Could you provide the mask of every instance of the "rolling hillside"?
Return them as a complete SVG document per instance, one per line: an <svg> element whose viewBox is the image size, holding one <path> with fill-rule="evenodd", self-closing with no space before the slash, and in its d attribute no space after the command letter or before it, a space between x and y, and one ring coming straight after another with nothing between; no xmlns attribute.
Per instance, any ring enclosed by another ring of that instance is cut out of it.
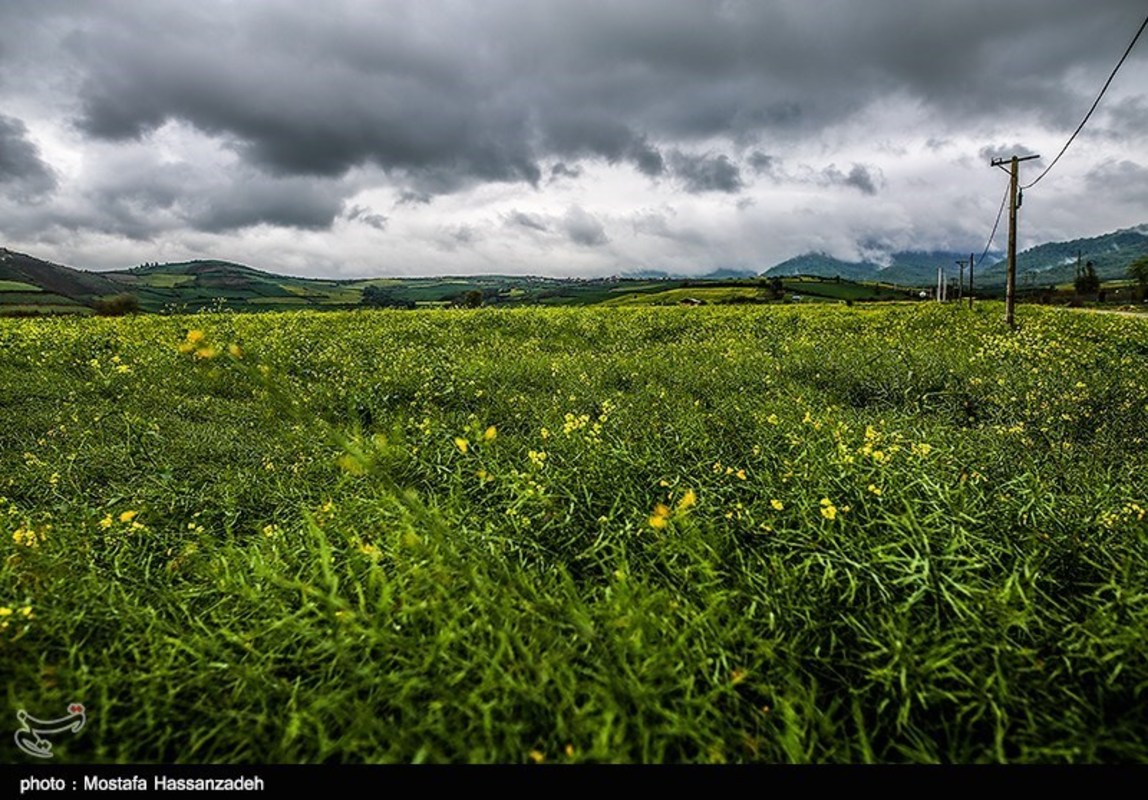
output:
<svg viewBox="0 0 1148 800"><path fill-rule="evenodd" d="M1017 257L1018 283L1035 282L1041 284L1058 284L1073 281L1078 252L1083 262L1092 261L1102 281L1120 280L1125 278L1128 265L1137 259L1148 256L1148 224L1137 228L1122 230L1096 237L1078 239L1065 242L1046 243L1019 253ZM1007 264L1002 260L983 271L986 284L1004 284Z"/></svg>
<svg viewBox="0 0 1148 800"><path fill-rule="evenodd" d="M1018 253L1018 279L1019 283L1058 284L1072 281L1078 252L1083 261L1092 261L1102 281L1124 280L1128 265L1140 257L1148 256L1148 224L1098 236L1067 241L1046 243ZM765 271L764 276L812 275L826 277L838 276L851 281L876 281L926 287L935 284L937 265L943 265L950 276L955 275L956 261L967 261L969 254L943 251L907 251L891 254L891 264L884 266L870 261L848 262L820 253L809 253L787 260ZM990 252L977 273L976 281L981 287L1003 286L1006 278L1007 263L1003 252Z"/></svg>
<svg viewBox="0 0 1148 800"><path fill-rule="evenodd" d="M218 307L255 311L301 308L432 307L481 300L482 305L509 305L673 304L691 299L714 303L775 301L770 279L783 278L785 293L826 300L871 300L901 298L909 287L932 287L938 265L944 265L950 278L956 275L955 261L966 261L968 254L939 251L908 251L892 254L889 265L845 261L817 252L783 261L756 277L730 269L717 270L702 277L675 277L656 271L628 274L621 278L569 279L495 275L335 280L285 276L226 261L204 260L140 266L123 270L96 272L77 270L0 247L0 315L92 313L100 302L118 295L131 295L144 312L189 311ZM1043 244L1018 254L1018 280L1020 287L1067 283L1072 281L1078 252L1084 261L1092 260L1102 281L1123 280L1129 263L1148 254L1148 225L1089 238ZM999 290L1005 279L1005 261L992 257L977 271L977 285L983 290Z"/></svg>

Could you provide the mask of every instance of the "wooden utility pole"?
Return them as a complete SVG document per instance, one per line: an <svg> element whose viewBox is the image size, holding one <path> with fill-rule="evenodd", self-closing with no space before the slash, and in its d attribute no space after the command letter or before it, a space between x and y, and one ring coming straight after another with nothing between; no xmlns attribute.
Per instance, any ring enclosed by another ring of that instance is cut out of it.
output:
<svg viewBox="0 0 1148 800"><path fill-rule="evenodd" d="M969 265L969 308L973 309L974 291L974 254L970 252Z"/></svg>
<svg viewBox="0 0 1148 800"><path fill-rule="evenodd" d="M1015 328L1016 250L1016 241L1017 211L1022 201L1018 196L1019 162L1040 158L1039 154L1020 157L1014 155L1009 159L1010 191L1008 245L1008 261L1006 285L1006 322L1010 328ZM991 159L990 165L1004 169L1005 158Z"/></svg>
<svg viewBox="0 0 1148 800"><path fill-rule="evenodd" d="M958 303L963 298L964 286L964 272L965 264L963 260L957 260L955 262L959 269L959 276L957 298Z"/></svg>

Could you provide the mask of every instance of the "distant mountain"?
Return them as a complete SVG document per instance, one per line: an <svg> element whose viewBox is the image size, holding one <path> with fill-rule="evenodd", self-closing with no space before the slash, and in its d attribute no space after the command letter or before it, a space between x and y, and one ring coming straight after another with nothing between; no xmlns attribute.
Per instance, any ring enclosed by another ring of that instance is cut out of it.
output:
<svg viewBox="0 0 1148 800"><path fill-rule="evenodd" d="M763 274L770 277L779 276L810 275L824 277L838 277L853 281L879 281L910 286L931 286L936 283L937 266L944 266L947 275L955 275L957 260L967 264L968 254L943 251L905 251L892 254L888 266L868 261L849 262L820 253L807 254L790 259L772 267Z"/></svg>
<svg viewBox="0 0 1148 800"><path fill-rule="evenodd" d="M1018 283L1059 284L1073 281L1078 252L1083 262L1092 261L1101 280L1125 279L1128 265L1137 259L1148 255L1148 224L1098 236L1043 244L1017 254ZM809 275L841 278L854 281L881 281L913 286L931 286L935 283L937 266L943 266L950 277L957 273L956 261L967 262L969 254L943 251L905 251L892 254L888 266L868 261L849 262L820 253L803 254L780 263L761 273L767 276ZM976 271L976 283L981 286L1000 286L1006 281L1007 261L1003 252L990 252Z"/></svg>
<svg viewBox="0 0 1148 800"><path fill-rule="evenodd" d="M621 275L622 278L627 279L659 280L665 280L671 278L670 274L662 270L646 269L624 271Z"/></svg>
<svg viewBox="0 0 1148 800"><path fill-rule="evenodd" d="M700 276L700 279L707 280L716 280L739 279L752 278L756 276L754 270L733 268L719 268Z"/></svg>
<svg viewBox="0 0 1148 800"><path fill-rule="evenodd" d="M806 275L825 277L839 277L849 280L873 280L876 272L880 269L879 265L868 262L848 262L820 253L809 253L789 259L774 266L761 274L768 277Z"/></svg>
<svg viewBox="0 0 1148 800"><path fill-rule="evenodd" d="M1075 267L1079 253L1082 264L1092 260L1100 280L1118 280L1126 278L1127 265L1140 258L1148 256L1148 225L1142 225L1135 228L1125 229L1094 237L1042 244L1017 254L1017 281L1022 287L1025 283L1054 284L1071 282L1075 276ZM984 269L978 280L986 285L1003 284L1006 280L1007 260L1002 259Z"/></svg>

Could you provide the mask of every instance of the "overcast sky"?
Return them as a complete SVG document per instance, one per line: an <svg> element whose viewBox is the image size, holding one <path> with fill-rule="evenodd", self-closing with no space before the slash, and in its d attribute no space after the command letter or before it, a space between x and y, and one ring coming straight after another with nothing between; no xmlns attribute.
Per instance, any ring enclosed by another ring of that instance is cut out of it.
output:
<svg viewBox="0 0 1148 800"><path fill-rule="evenodd" d="M699 273L722 267L761 269L808 250L853 260L903 249L982 250L1008 178L987 164L993 155L1041 153L1046 161L1023 164L1022 179L1035 177L1075 128L1148 11L1145 0L447 0L0 0L0 245L85 269L214 256L291 274L337 276L498 272L597 276L646 268ZM1148 222L1148 35L1121 70L1090 124L1048 176L1024 197L1019 245L1095 235Z"/></svg>

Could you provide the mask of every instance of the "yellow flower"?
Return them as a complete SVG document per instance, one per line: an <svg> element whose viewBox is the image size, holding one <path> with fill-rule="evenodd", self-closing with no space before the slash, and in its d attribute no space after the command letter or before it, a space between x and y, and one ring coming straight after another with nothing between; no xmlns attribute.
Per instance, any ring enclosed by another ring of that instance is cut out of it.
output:
<svg viewBox="0 0 1148 800"><path fill-rule="evenodd" d="M652 527L659 530L664 529L667 525L672 511L665 504L657 503L653 512L648 520L648 524Z"/></svg>
<svg viewBox="0 0 1148 800"><path fill-rule="evenodd" d="M193 345L197 344L204 340L205 336L204 331L197 329L193 329L188 332L186 338L187 342Z"/></svg>
<svg viewBox="0 0 1148 800"><path fill-rule="evenodd" d="M495 439L497 435L497 430L494 425L490 425L484 432L483 437L485 441L491 441Z"/></svg>
<svg viewBox="0 0 1148 800"><path fill-rule="evenodd" d="M47 536L47 527L38 531L21 525L21 527L14 531L12 537L15 543L32 548L38 547L40 542L46 540Z"/></svg>
<svg viewBox="0 0 1148 800"><path fill-rule="evenodd" d="M697 499L695 491L692 488L687 491L677 503L677 507L679 511L685 511L696 505Z"/></svg>
<svg viewBox="0 0 1148 800"><path fill-rule="evenodd" d="M784 503L778 499L771 499L770 504L773 509L777 511L782 511L784 508Z"/></svg>
<svg viewBox="0 0 1148 800"><path fill-rule="evenodd" d="M735 473L737 478L743 481L747 480L747 475L744 469L740 469Z"/></svg>
<svg viewBox="0 0 1148 800"><path fill-rule="evenodd" d="M381 558L382 554L381 550L376 545L368 543L360 545L359 549L361 553L376 561Z"/></svg>
<svg viewBox="0 0 1148 800"><path fill-rule="evenodd" d="M33 610L31 606L26 605L20 608L19 611L20 615L26 618L33 618Z"/></svg>
<svg viewBox="0 0 1148 800"><path fill-rule="evenodd" d="M867 486L867 491L877 496L881 496L883 492L881 488L872 483Z"/></svg>
<svg viewBox="0 0 1148 800"><path fill-rule="evenodd" d="M5 617L13 615L14 611L12 608L6 607L0 607L0 617Z"/></svg>
<svg viewBox="0 0 1148 800"><path fill-rule="evenodd" d="M823 498L820 502L821 507L820 511L823 517L831 521L835 519L838 510L828 498Z"/></svg>
<svg viewBox="0 0 1148 800"><path fill-rule="evenodd" d="M236 359L243 359L244 352L240 345L233 343L228 346L228 352L230 356Z"/></svg>
<svg viewBox="0 0 1148 800"><path fill-rule="evenodd" d="M111 527L114 523L113 517L108 513L99 523L100 527L106 529Z"/></svg>
<svg viewBox="0 0 1148 800"><path fill-rule="evenodd" d="M780 420L776 414L770 414L767 420L768 423L775 426L780 424Z"/></svg>
<svg viewBox="0 0 1148 800"><path fill-rule="evenodd" d="M119 516L119 521L123 523L129 523L137 516L139 512L134 510L129 510L122 512Z"/></svg>
<svg viewBox="0 0 1148 800"><path fill-rule="evenodd" d="M216 358L219 354L219 350L213 346L209 346L198 348L195 352L195 358L203 360L210 360Z"/></svg>
<svg viewBox="0 0 1148 800"><path fill-rule="evenodd" d="M455 437L453 441L458 449L461 453L466 454L469 448L469 444L468 440L462 437Z"/></svg>
<svg viewBox="0 0 1148 800"><path fill-rule="evenodd" d="M529 756L532 761L537 764L541 764L545 759L545 757L543 753L537 750L532 750L529 752Z"/></svg>

